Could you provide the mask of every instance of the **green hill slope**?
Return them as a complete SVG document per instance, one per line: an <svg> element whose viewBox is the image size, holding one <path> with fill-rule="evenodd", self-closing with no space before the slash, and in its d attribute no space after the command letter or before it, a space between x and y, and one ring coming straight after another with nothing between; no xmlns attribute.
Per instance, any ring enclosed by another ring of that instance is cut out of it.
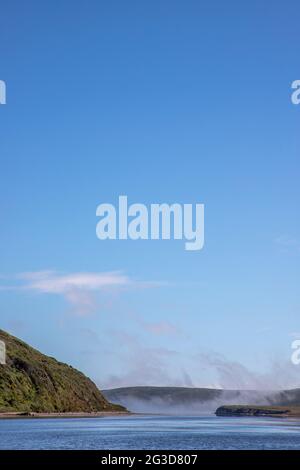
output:
<svg viewBox="0 0 300 470"><path fill-rule="evenodd" d="M121 406L109 403L91 380L83 374L70 366L42 354L18 339L0 330L0 339L6 343L6 365L0 365L0 412L8 411L33 412L81 412L114 411L124 410Z"/></svg>

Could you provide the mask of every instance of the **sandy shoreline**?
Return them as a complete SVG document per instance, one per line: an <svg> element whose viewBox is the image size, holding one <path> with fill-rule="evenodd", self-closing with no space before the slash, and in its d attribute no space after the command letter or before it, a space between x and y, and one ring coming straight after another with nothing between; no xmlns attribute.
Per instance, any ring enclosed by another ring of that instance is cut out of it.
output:
<svg viewBox="0 0 300 470"><path fill-rule="evenodd" d="M31 412L27 413L17 412L4 412L0 413L0 419L33 419L68 418L89 418L110 417L130 416L134 413L117 411L118 412L108 411L104 411L102 412L80 412L48 413L41 413Z"/></svg>

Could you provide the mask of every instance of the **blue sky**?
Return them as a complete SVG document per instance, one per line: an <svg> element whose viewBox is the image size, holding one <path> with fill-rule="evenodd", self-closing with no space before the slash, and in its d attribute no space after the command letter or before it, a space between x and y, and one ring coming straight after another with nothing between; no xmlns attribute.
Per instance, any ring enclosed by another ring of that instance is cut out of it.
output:
<svg viewBox="0 0 300 470"><path fill-rule="evenodd" d="M0 38L0 78L7 84L7 105L0 106L1 276L1 327L23 338L46 353L73 364L91 376L101 386L124 384L236 385L224 378L224 367L246 368L242 381L268 375L277 364L289 364L292 338L299 332L299 274L300 239L299 210L299 141L300 107L291 104L291 83L300 77L297 47L299 40L299 4L294 0L281 3L202 1L110 1L21 2L13 0L2 4ZM120 194L127 194L130 203L205 203L205 248L198 252L185 252L182 241L101 241L96 238L96 206L104 201L116 204ZM76 281L82 273L94 282L95 288L76 288ZM109 273L116 284L102 286ZM300 368L290 371L296 383ZM71 294L65 286L69 281L73 286Z"/></svg>

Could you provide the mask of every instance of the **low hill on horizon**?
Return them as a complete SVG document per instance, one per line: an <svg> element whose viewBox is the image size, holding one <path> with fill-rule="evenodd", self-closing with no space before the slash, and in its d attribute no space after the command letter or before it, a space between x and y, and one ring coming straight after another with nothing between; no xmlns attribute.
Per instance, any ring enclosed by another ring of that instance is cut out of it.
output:
<svg viewBox="0 0 300 470"><path fill-rule="evenodd" d="M4 341L6 346L6 364L0 364L0 412L87 412L110 411L125 411L122 407L110 403L91 380L82 373L71 366L60 362L39 352L17 338L10 335L0 329L0 340Z"/></svg>
<svg viewBox="0 0 300 470"><path fill-rule="evenodd" d="M281 391L231 390L204 388L180 387L138 386L134 387L125 387L102 390L103 395L109 400L124 406L133 412L170 413L186 413L213 412L220 406L224 405L247 404L266 406L295 406L300 405L300 389Z"/></svg>

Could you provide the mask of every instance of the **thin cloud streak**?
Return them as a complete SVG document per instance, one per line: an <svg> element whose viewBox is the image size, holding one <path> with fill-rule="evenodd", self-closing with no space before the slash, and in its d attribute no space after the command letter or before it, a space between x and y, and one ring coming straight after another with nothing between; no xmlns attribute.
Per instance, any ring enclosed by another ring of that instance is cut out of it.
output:
<svg viewBox="0 0 300 470"><path fill-rule="evenodd" d="M97 307L97 294L130 288L151 288L161 286L160 282L147 282L134 280L120 271L104 272L78 272L65 274L52 270L45 270L41 271L19 273L15 277L10 279L10 283L0 285L0 290L6 290L29 291L41 294L49 294L61 296L70 304L75 308L74 313L81 315L85 315L94 311Z"/></svg>
<svg viewBox="0 0 300 470"><path fill-rule="evenodd" d="M22 289L33 290L43 293L64 294L76 289L88 291L93 291L109 287L129 286L134 282L127 277L119 272L90 273L88 272L82 272L63 275L52 271L42 271L40 272L18 274L18 279L25 281Z"/></svg>
<svg viewBox="0 0 300 470"><path fill-rule="evenodd" d="M300 240L296 238L286 235L281 235L275 239L275 243L285 249L291 251L295 251L300 252Z"/></svg>

